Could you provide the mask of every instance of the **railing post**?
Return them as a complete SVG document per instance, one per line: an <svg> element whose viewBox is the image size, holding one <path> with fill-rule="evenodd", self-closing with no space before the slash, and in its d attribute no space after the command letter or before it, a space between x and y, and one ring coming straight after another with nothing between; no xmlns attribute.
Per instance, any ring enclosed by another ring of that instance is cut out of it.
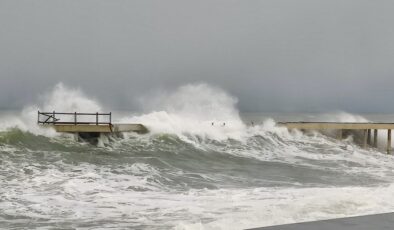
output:
<svg viewBox="0 0 394 230"><path fill-rule="evenodd" d="M112 112L109 113L109 119L110 117L109 122L111 125L112 123Z"/></svg>
<svg viewBox="0 0 394 230"><path fill-rule="evenodd" d="M55 118L55 111L53 111L53 115L52 120L53 118L53 123L54 125L56 121Z"/></svg>
<svg viewBox="0 0 394 230"><path fill-rule="evenodd" d="M77 114L78 113L74 112L74 124L77 125Z"/></svg>
<svg viewBox="0 0 394 230"><path fill-rule="evenodd" d="M96 125L98 125L98 112L96 112Z"/></svg>
<svg viewBox="0 0 394 230"><path fill-rule="evenodd" d="M37 122L39 125L40 121L40 111L38 109L38 115Z"/></svg>

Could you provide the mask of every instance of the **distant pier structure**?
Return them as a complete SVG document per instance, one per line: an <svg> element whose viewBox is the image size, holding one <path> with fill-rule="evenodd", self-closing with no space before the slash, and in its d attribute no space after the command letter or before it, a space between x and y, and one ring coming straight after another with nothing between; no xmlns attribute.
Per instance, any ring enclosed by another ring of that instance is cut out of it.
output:
<svg viewBox="0 0 394 230"><path fill-rule="evenodd" d="M362 145L365 149L369 146L376 147L378 146L378 131L383 130L387 131L387 153L390 154L392 149L391 143L392 137L392 129L394 129L394 123L367 122L360 123L344 122L279 122L278 125L280 126L287 127L288 129L311 130L336 130L338 139L342 139L344 131L349 130L359 130L363 132L363 138ZM373 129L373 135L371 134ZM373 143L372 140L372 135L373 137Z"/></svg>
<svg viewBox="0 0 394 230"><path fill-rule="evenodd" d="M113 133L117 134L125 132L147 133L148 131L144 125L140 124L126 124L112 123L112 113L98 113L100 112L92 113L80 113L76 112L72 113L62 112L42 112L38 111L37 123L42 126L54 128L57 132L66 133L70 133L77 134L78 138L87 139L98 138L102 134L106 134Z"/></svg>

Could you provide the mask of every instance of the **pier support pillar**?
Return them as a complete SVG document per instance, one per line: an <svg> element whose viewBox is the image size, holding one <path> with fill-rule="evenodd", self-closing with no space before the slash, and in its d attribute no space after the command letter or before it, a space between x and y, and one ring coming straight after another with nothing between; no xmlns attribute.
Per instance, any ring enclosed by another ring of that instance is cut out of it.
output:
<svg viewBox="0 0 394 230"><path fill-rule="evenodd" d="M391 129L388 130L387 146L387 154L390 154L391 150Z"/></svg>
<svg viewBox="0 0 394 230"><path fill-rule="evenodd" d="M73 136L74 141L78 142L79 140L79 133L74 133L72 134Z"/></svg>
<svg viewBox="0 0 394 230"><path fill-rule="evenodd" d="M341 129L340 128L337 132L337 138L338 140L342 140L343 136L343 130Z"/></svg>
<svg viewBox="0 0 394 230"><path fill-rule="evenodd" d="M370 147L371 145L371 129L368 129L367 134L367 143Z"/></svg>
<svg viewBox="0 0 394 230"><path fill-rule="evenodd" d="M378 131L376 128L374 131L374 141L373 146L377 148L378 146Z"/></svg>
<svg viewBox="0 0 394 230"><path fill-rule="evenodd" d="M367 132L368 134L368 130L366 129L364 130L363 131L363 148L367 148L368 137Z"/></svg>

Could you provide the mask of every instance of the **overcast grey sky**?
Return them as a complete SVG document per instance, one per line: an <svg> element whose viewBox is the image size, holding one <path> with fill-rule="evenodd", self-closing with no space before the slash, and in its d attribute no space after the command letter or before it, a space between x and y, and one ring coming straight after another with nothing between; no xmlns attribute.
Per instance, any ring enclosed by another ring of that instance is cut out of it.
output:
<svg viewBox="0 0 394 230"><path fill-rule="evenodd" d="M60 81L72 87L80 87L89 95L99 99L102 103L118 109L138 109L134 98L158 88L172 89L185 83L204 82L223 88L239 99L239 106L242 111L288 112L345 110L351 112L394 112L394 0L226 0L220 1L156 0L127 1L73 0L0 0L0 108L17 108L27 104L41 92L50 88Z"/></svg>

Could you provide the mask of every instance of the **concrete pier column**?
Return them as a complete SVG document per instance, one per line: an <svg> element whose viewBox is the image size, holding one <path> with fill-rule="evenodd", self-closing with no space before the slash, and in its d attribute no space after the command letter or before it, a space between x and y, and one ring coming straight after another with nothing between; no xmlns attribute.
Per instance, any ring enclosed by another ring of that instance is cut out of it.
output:
<svg viewBox="0 0 394 230"><path fill-rule="evenodd" d="M376 128L374 131L374 141L373 146L376 147L378 146L378 131Z"/></svg>
<svg viewBox="0 0 394 230"><path fill-rule="evenodd" d="M370 147L371 145L371 129L368 129L367 134L367 143Z"/></svg>
<svg viewBox="0 0 394 230"><path fill-rule="evenodd" d="M343 130L341 129L340 128L337 132L337 138L338 140L342 140L343 136Z"/></svg>
<svg viewBox="0 0 394 230"><path fill-rule="evenodd" d="M367 136L368 131L369 130L365 129L363 131L363 148L367 148L367 144L368 134Z"/></svg>
<svg viewBox="0 0 394 230"><path fill-rule="evenodd" d="M387 146L387 154L390 154L391 152L391 129L388 130Z"/></svg>
<svg viewBox="0 0 394 230"><path fill-rule="evenodd" d="M79 133L73 133L73 137L74 141L78 142L79 140Z"/></svg>

